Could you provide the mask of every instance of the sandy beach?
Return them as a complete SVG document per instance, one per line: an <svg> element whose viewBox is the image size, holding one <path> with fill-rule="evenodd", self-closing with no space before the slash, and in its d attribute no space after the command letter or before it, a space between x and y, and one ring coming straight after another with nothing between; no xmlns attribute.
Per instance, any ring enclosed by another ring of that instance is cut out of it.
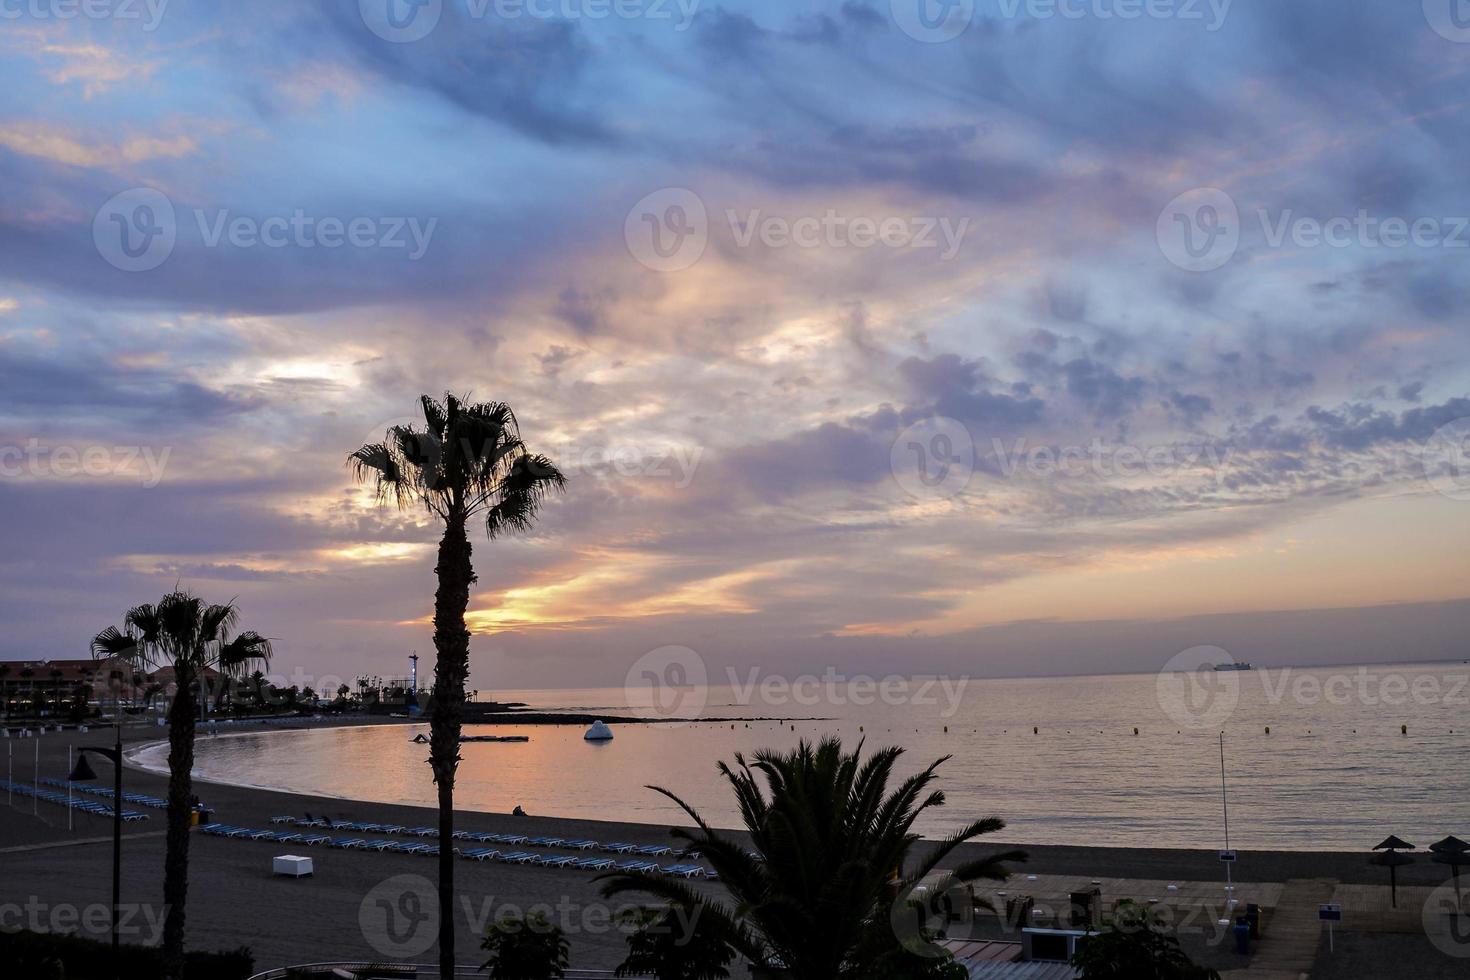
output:
<svg viewBox="0 0 1470 980"><path fill-rule="evenodd" d="M398 951L364 915L383 896L395 901L406 890L429 888L436 862L423 857L315 848L304 850L315 862L314 878L295 880L272 876L270 858L290 847L195 834L191 848L189 922L191 945L202 948L252 947L259 969L295 963L347 959L383 959ZM47 924L55 911L109 902L111 825L108 819L77 813L70 831L64 807L17 797L0 811L0 903L6 910L5 926ZM478 935L500 912L550 906L549 915L568 931L576 967L610 969L622 959L626 944L611 920L628 900L605 901L591 873L461 860L458 866L459 960L479 963ZM1007 886L1021 894L1037 875L1036 887L1074 877L1112 881L1221 882L1224 876L1215 851L1054 846L1025 841L996 841L976 849L1025 848L1031 857ZM435 822L432 810L196 782L196 793L225 824L267 827L272 816L290 814L420 826ZM1369 866L1364 853L1241 851L1233 878L1245 887L1302 880L1324 880L1374 890L1385 882L1383 870ZM669 827L463 811L456 818L460 829L668 844ZM161 901L164 813L150 809L150 820L126 825L123 852L123 901L157 917ZM65 777L69 744L110 744L111 730L95 729L89 734L51 732L37 740L10 739L15 779L30 783L38 744L42 777ZM1423 860L1400 870L1400 887L1422 890L1446 880L1449 869ZM165 795L166 778L130 766L124 776L127 791ZM124 744L133 748L160 738L161 729L127 732ZM138 914L136 940L151 940L148 914ZM105 914L89 929L84 915L80 931L106 937ZM431 962L431 947L408 959Z"/></svg>

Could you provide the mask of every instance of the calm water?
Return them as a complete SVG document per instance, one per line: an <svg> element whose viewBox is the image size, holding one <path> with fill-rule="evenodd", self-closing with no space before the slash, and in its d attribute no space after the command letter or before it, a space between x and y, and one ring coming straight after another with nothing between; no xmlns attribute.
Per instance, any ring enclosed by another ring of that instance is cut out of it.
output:
<svg viewBox="0 0 1470 980"><path fill-rule="evenodd" d="M956 704L938 687L910 686L906 703L853 705L850 688L810 689L799 698L776 690L753 698L727 688L709 688L704 716L827 717L822 721L708 722L692 725L622 725L611 743L586 743L582 727L496 725L471 731L530 735L529 744L465 744L456 797L461 808L505 812L520 804L533 814L647 822L677 822L676 809L643 786L652 782L673 789L720 825L737 823L715 762L760 747L784 748L822 734L908 748L909 769L945 754L954 756L940 771L949 802L920 830L937 836L979 815L998 814L1009 823L1005 839L1030 842L1146 846L1222 846L1219 732L1224 730L1232 847L1350 850L1370 846L1390 832L1422 844L1451 833L1470 837L1470 696L1465 665L1440 665L1261 671L1202 679L1201 690L1174 687L1185 675L1167 677L1162 693L1156 675L969 681ZM219 737L200 741L196 771L201 778L358 799L434 804L426 747L409 741L419 727L385 726ZM532 704L630 714L622 689L498 692L498 697ZM162 749L143 761L162 766Z"/></svg>

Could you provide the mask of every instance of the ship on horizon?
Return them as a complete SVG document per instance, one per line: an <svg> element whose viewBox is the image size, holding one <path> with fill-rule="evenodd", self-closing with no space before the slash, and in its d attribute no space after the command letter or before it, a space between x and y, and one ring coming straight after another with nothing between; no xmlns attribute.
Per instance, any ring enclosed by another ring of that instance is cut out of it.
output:
<svg viewBox="0 0 1470 980"><path fill-rule="evenodd" d="M1248 671L1254 669L1252 663L1243 661L1233 661L1235 662L1224 664L1218 664L1214 666L1213 671Z"/></svg>

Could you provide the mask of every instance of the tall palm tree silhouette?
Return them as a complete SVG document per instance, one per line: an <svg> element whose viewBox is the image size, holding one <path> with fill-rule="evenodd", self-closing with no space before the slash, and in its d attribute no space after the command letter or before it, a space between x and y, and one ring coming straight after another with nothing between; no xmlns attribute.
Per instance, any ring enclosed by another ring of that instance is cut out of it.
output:
<svg viewBox="0 0 1470 980"><path fill-rule="evenodd" d="M438 934L441 975L454 975L453 878L453 796L468 672L469 632L465 624L470 588L475 580L468 529L471 520L482 520L489 539L531 528L548 493L563 489L566 479L547 457L530 453L521 440L517 419L509 406L498 402L468 403L448 393L442 402L425 395L419 400L425 427L396 426L388 430L384 442L365 445L350 455L349 463L359 481L372 480L380 501L393 501L401 509L423 507L443 525L436 569L438 581L434 617L435 669L430 708L430 764L438 791L440 843L439 868L440 921Z"/></svg>

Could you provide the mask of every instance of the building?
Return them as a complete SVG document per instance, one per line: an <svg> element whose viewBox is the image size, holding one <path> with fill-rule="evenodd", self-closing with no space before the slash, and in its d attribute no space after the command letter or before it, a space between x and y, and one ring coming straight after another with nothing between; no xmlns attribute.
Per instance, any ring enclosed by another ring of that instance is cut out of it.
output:
<svg viewBox="0 0 1470 980"><path fill-rule="evenodd" d="M97 660L87 659L0 661L0 712L7 716L62 717L74 714L78 701L110 713L118 704L126 711L144 711L150 706L163 709L176 691L173 667L164 667L147 672L120 659ZM217 705L222 693L219 672L206 670L205 701L212 708Z"/></svg>

